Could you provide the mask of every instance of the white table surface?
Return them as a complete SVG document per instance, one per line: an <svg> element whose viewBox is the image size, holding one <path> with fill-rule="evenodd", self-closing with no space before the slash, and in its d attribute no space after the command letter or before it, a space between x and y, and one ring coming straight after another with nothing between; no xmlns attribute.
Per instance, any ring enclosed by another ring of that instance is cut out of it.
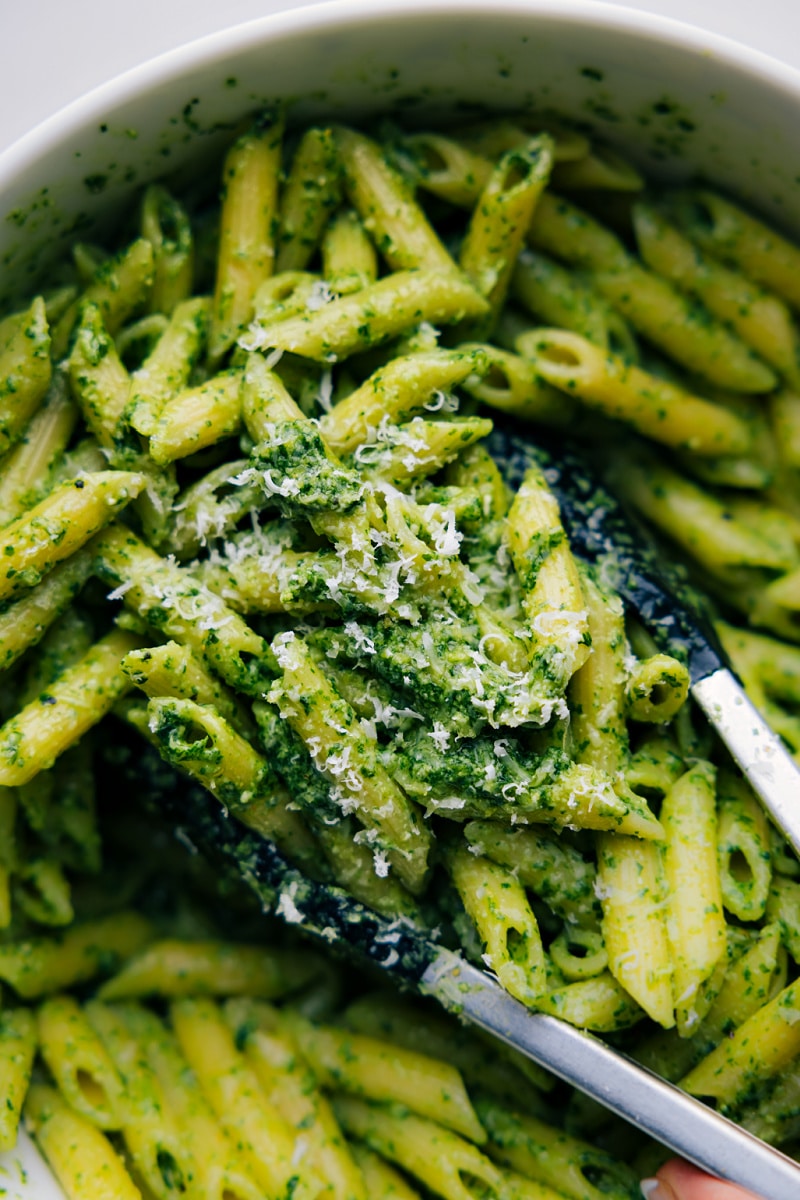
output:
<svg viewBox="0 0 800 1200"><path fill-rule="evenodd" d="M4 102L0 106L0 150L45 118L85 92L149 58L224 27L309 3L313 0L188 0L136 0L128 4L115 0L0 0L0 77ZM800 0L669 0L618 0L624 6L654 12L697 25L738 40L800 68Z"/></svg>

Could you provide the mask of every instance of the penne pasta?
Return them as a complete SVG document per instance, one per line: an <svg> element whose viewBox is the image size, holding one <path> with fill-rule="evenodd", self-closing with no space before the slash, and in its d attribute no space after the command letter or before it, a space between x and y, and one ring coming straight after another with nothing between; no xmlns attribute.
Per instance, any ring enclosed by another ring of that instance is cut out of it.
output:
<svg viewBox="0 0 800 1200"><path fill-rule="evenodd" d="M141 1193L106 1136L85 1119L73 1111L56 1090L43 1084L35 1084L29 1091L25 1108L26 1125L34 1132L36 1140L69 1200L83 1200L103 1194L100 1188L109 1189L118 1200L141 1200Z"/></svg>
<svg viewBox="0 0 800 1200"><path fill-rule="evenodd" d="M562 389L604 415L631 425L637 432L674 449L684 448L701 457L742 453L750 447L750 433L745 423L733 412L688 393L594 346L574 333L547 329L528 332L517 339L516 348L525 357L530 359L538 373L551 385Z"/></svg>
<svg viewBox="0 0 800 1200"><path fill-rule="evenodd" d="M223 171L224 194L220 219L220 239L215 288L209 332L208 356L210 363L217 363L252 317L255 296L258 286L273 273L275 254L273 226L277 216L278 179L283 131L283 117L278 111L264 110L251 131L241 136L228 153Z"/></svg>

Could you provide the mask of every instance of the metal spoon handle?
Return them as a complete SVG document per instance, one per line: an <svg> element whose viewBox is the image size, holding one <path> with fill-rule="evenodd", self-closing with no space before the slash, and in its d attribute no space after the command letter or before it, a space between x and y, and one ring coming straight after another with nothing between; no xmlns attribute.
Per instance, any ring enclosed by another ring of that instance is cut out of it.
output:
<svg viewBox="0 0 800 1200"><path fill-rule="evenodd" d="M800 770L779 738L771 729L746 695L742 687L730 670L721 668L692 685L691 693L743 772L775 824L796 852L800 856Z"/></svg>
<svg viewBox="0 0 800 1200"><path fill-rule="evenodd" d="M800 1194L800 1166L698 1101L589 1035L545 1014L531 1013L485 974L450 951L441 951L422 977L421 988L449 1009L453 1010L591 1096L636 1127L660 1141L707 1172L755 1192L762 1200L791 1200Z"/></svg>

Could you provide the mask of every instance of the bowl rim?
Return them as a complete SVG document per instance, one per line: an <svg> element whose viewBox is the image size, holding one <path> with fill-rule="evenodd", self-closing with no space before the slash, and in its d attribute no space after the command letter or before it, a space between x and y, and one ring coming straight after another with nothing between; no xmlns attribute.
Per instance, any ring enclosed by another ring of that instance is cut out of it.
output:
<svg viewBox="0 0 800 1200"><path fill-rule="evenodd" d="M494 0L490 9L485 0L382 0L378 9L373 0L325 0L284 10L208 33L150 58L82 94L26 132L0 152L0 186L34 164L98 117L185 73L189 68L199 68L253 47L255 43L343 29L355 24L379 24L413 16L433 20L448 15L490 13L493 18L520 17L561 24L597 25L607 31L638 35L649 41L708 56L755 79L769 89L792 96L800 104L800 69L726 36L680 20L601 0Z"/></svg>

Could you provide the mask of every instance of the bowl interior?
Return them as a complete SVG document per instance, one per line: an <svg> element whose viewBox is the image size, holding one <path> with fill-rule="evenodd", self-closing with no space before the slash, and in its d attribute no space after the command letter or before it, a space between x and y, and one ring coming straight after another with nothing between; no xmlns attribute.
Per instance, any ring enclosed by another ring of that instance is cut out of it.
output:
<svg viewBox="0 0 800 1200"><path fill-rule="evenodd" d="M38 286L50 262L76 238L125 214L131 195L151 179L192 169L207 172L243 115L278 97L289 102L292 119L299 122L392 114L414 125L519 108L561 114L631 154L641 165L660 175L684 177L700 172L798 233L796 132L800 111L800 75L744 48L678 24L587 0L508 0L490 5L480 0L385 0L379 8L368 0L341 0L272 17L207 38L137 69L70 106L0 156L0 259L3 265L0 302Z"/></svg>

